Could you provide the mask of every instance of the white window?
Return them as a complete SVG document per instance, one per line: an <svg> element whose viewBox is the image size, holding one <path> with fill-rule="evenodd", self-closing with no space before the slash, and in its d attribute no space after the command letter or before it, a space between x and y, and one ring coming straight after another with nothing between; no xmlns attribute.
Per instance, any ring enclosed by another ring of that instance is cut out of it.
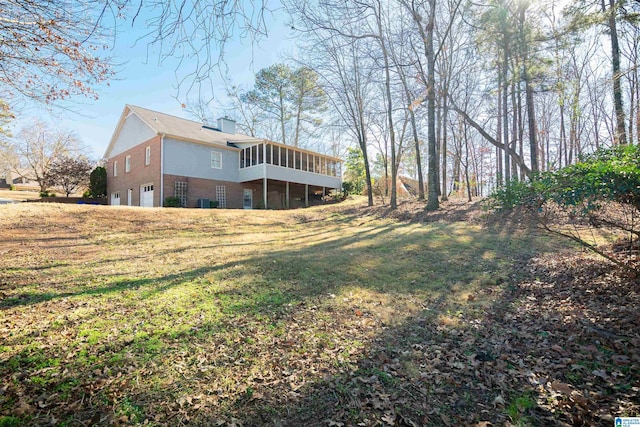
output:
<svg viewBox="0 0 640 427"><path fill-rule="evenodd" d="M212 151L211 154L211 168L216 169L222 169L222 153L217 151Z"/></svg>
<svg viewBox="0 0 640 427"><path fill-rule="evenodd" d="M113 166L113 176L116 177L118 176L118 164L117 160L115 160Z"/></svg>
<svg viewBox="0 0 640 427"><path fill-rule="evenodd" d="M216 196L218 203L218 207L221 208L226 208L226 187L224 186L216 186Z"/></svg>
<svg viewBox="0 0 640 427"><path fill-rule="evenodd" d="M129 155L128 154L125 158L125 173L126 173L130 172L131 168L131 156Z"/></svg>
<svg viewBox="0 0 640 427"><path fill-rule="evenodd" d="M151 147L149 146L147 146L145 150L145 165L149 165L150 164L151 152Z"/></svg>

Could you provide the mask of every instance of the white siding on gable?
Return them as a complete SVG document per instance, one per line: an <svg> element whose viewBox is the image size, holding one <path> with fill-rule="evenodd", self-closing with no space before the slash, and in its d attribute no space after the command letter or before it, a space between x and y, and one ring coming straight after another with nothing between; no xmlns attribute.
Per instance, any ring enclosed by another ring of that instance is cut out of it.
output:
<svg viewBox="0 0 640 427"><path fill-rule="evenodd" d="M148 126L135 114L129 114L123 124L119 134L109 155L111 157L121 153L133 147L154 137L157 133Z"/></svg>
<svg viewBox="0 0 640 427"><path fill-rule="evenodd" d="M207 179L220 180L234 182L238 182L239 178L239 152L221 147L212 147L211 145L191 143L177 140L171 138L165 137L164 142L163 170L165 174ZM213 168L212 153L213 151L221 153L221 169Z"/></svg>

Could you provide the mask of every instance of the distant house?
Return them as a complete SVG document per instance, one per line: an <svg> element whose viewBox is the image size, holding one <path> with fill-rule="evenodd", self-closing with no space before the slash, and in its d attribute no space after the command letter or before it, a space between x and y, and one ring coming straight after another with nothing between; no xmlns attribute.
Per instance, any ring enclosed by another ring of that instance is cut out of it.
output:
<svg viewBox="0 0 640 427"><path fill-rule="evenodd" d="M23 190L39 191L41 186L35 181L30 180L25 176L29 175L29 171L23 168L16 170L7 167L6 169L0 171L0 188L10 188L13 186L18 189Z"/></svg>
<svg viewBox="0 0 640 427"><path fill-rule="evenodd" d="M217 127L211 126L131 105L126 105L104 156L107 160L107 191L110 204L151 207L163 206L167 197L177 197L183 207L208 207L212 201L222 208L276 208L308 205L310 198L341 187L341 160L330 156L236 133L235 121L225 118L218 119Z"/></svg>
<svg viewBox="0 0 640 427"><path fill-rule="evenodd" d="M396 194L399 199L417 199L419 196L419 181L404 175L398 175L396 182ZM383 177L375 181L373 188L375 194L385 194L392 187L386 183L390 183L390 178L386 179ZM426 183L423 187L426 195L427 189Z"/></svg>

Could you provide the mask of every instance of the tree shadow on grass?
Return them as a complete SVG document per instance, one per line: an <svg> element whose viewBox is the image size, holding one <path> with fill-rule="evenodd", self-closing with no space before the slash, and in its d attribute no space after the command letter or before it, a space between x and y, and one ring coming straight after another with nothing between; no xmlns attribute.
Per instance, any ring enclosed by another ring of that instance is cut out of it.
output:
<svg viewBox="0 0 640 427"><path fill-rule="evenodd" d="M569 412L582 401L572 392L581 384L563 388L568 362L537 364L553 345L543 331L553 333L558 324L555 317L539 319L536 310L521 310L528 297L522 270L540 249L535 241L505 233L467 232L446 224L426 228L415 224L374 225L350 235L322 239L303 249L296 244L266 253L255 253L241 261L194 268L185 272L135 280L117 281L107 286L70 293L40 294L40 301L52 301L70 296L85 297L88 305L99 296L114 297L130 291L131 307L125 314L109 313L85 326L73 324L75 341L52 342L36 337L23 351L2 359L3 407L22 412L28 424L39 424L53 416L69 422L140 423L146 419L161 424L211 425L218 423L253 425L436 425L490 421L500 424L517 418L535 425L570 420L569 415L554 415L537 401L548 395L569 405L560 408ZM7 310L35 303L31 301L2 307ZM629 381L637 381L637 369L629 371ZM411 316L401 311L404 306L413 307ZM559 347L566 335L556 335Z"/></svg>
<svg viewBox="0 0 640 427"><path fill-rule="evenodd" d="M201 276L224 269L233 267L241 263L236 262L221 264L208 267L204 267L189 271L157 277L149 277L137 279L119 280L104 286L92 287L66 292L31 292L21 293L16 296L4 299L0 303L0 309L5 309L27 305L33 305L57 299L81 296L98 296L132 289L137 290L141 288L148 289L153 293L157 293L165 291L169 288Z"/></svg>
<svg viewBox="0 0 640 427"><path fill-rule="evenodd" d="M279 400L271 394L262 400L237 399L235 416L244 420L247 425L408 425L484 425L489 422L493 425L574 425L611 426L615 416L631 416L640 410L639 367L640 334L637 329L638 316L635 310L640 298L634 290L639 283L629 283L612 267L592 260L580 265L569 265L567 275L576 280L556 282L556 270L522 258L515 270L517 280L507 284L492 304L482 309L482 313L463 309L456 322L443 321L442 313L459 310L460 306L450 302L436 311L426 309L396 327L381 328L380 334L370 341L357 360L343 372L331 374L291 391ZM495 294L499 290L494 286L485 290ZM608 301L618 302L616 309L612 310ZM592 279L607 275L607 279Z"/></svg>
<svg viewBox="0 0 640 427"><path fill-rule="evenodd" d="M77 296L85 296L100 295L123 291L127 289L148 288L154 293L162 292L171 287L215 272L253 263L258 265L282 256L291 250L276 251L267 256L250 257L245 260L204 266L190 271L182 272L156 277L147 277L138 279L113 281L106 286L91 287L65 292L25 292L0 301L0 309L5 309L20 306L36 304L60 298L65 298ZM332 250L365 239L375 238L398 228L386 226L354 233L347 238L317 240L318 234L302 234L289 241L290 246L297 241L303 242L307 238L313 236L319 244L327 245L319 250ZM194 246L159 251L154 255L168 255L193 250ZM197 250L214 250L232 244L196 246ZM69 265L69 263L57 263L49 265L36 267L30 270L41 270ZM124 258L106 259L89 265L107 264L123 260ZM292 261L289 255L285 264L296 261L296 255ZM240 243L235 246L250 246L251 243ZM277 265L267 265L271 268L277 268ZM216 263L216 258L211 260ZM276 240L267 240L271 242Z"/></svg>

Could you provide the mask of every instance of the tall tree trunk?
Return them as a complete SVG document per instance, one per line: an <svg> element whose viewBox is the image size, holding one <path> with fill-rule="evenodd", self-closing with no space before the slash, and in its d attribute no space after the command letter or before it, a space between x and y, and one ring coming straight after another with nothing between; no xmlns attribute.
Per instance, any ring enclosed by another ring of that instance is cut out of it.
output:
<svg viewBox="0 0 640 427"><path fill-rule="evenodd" d="M635 110L636 116L635 120L636 122L636 144L640 144L640 80L638 70L638 64L636 64L635 72L636 88L636 106Z"/></svg>
<svg viewBox="0 0 640 427"><path fill-rule="evenodd" d="M429 166L428 177L428 190L426 210L436 210L439 208L437 167L438 159L436 155L435 113L435 56L433 42L433 38L435 23L436 0L428 0L429 4L429 20L427 25L426 50L428 75L427 82L427 105L428 127L428 162Z"/></svg>
<svg viewBox="0 0 640 427"><path fill-rule="evenodd" d="M410 117L412 128L413 135L414 139L414 146L415 150L418 184L419 187L418 192L418 200L425 200L424 181L422 168L421 151L420 142L418 137L417 128L414 111L410 109Z"/></svg>
<svg viewBox="0 0 640 427"><path fill-rule="evenodd" d="M503 81L502 74L502 70L500 66L498 66L498 80L497 103L497 132L496 139L501 145L503 140L502 127L503 120L502 115L503 111L502 106L502 87ZM499 187L503 184L503 164L501 148L497 146L496 151L497 166L496 169L496 186Z"/></svg>
<svg viewBox="0 0 640 427"><path fill-rule="evenodd" d="M439 143L442 139L443 126L442 119L442 108L436 100L436 144L435 146L436 150L435 155L437 160L436 163L437 193L438 197L442 196L440 185L440 156L441 148ZM435 95L437 96L438 91Z"/></svg>
<svg viewBox="0 0 640 427"><path fill-rule="evenodd" d="M385 149L383 158L383 162L385 177L385 184L384 196L387 197L389 196L389 164L388 157L389 159L388 144L386 137L384 145Z"/></svg>
<svg viewBox="0 0 640 427"><path fill-rule="evenodd" d="M376 17L378 29L378 39L383 57L384 64L385 80L384 84L386 97L387 118L388 122L391 154L391 185L390 208L397 209L397 184L396 147L393 114L393 107L391 89L391 80L390 73L389 56L383 31L382 22L382 16L381 3L378 1L378 8Z"/></svg>
<svg viewBox="0 0 640 427"><path fill-rule="evenodd" d="M637 37L633 39L632 49L634 53L632 57L631 72L631 78L630 103L629 137L629 143L633 144L635 139L635 142L640 144L640 82L638 70L638 50L640 47L640 39ZM636 31L636 35L640 37L640 31Z"/></svg>
<svg viewBox="0 0 640 427"><path fill-rule="evenodd" d="M503 83L502 92L503 100L502 98L503 134L502 136L503 140L504 168L504 183L508 185L511 179L510 174L510 160L509 151L510 147L509 140L508 111L508 83L507 79L508 75L508 55L506 46L504 46L502 69L503 77L502 79Z"/></svg>
<svg viewBox="0 0 640 427"><path fill-rule="evenodd" d="M407 100L409 113L410 113L410 119L414 142L418 183L419 188L418 191L418 200L425 200L424 183L421 156L420 143L418 135L416 119L414 110L412 107L412 96L407 83L406 77L403 71L400 69L400 77Z"/></svg>
<svg viewBox="0 0 640 427"><path fill-rule="evenodd" d="M464 125L463 135L465 150L465 156L464 169L466 188L467 190L468 202L472 202L471 185L469 175L469 148L468 131L468 127L466 123Z"/></svg>
<svg viewBox="0 0 640 427"><path fill-rule="evenodd" d="M453 162L452 178L452 182L451 189L452 187L452 192L456 193L460 190L461 174L461 147L458 142L456 137L456 133L453 131L453 143L454 147Z"/></svg>
<svg viewBox="0 0 640 427"><path fill-rule="evenodd" d="M482 149L482 146L480 149L479 169L478 180L479 192L479 196L482 197L484 196L484 157L485 153Z"/></svg>
<svg viewBox="0 0 640 427"><path fill-rule="evenodd" d="M522 105L522 93L521 82L518 82L518 89L517 93L518 105L518 152L521 158L524 157L524 123ZM519 178L522 182L525 178L524 172L520 169Z"/></svg>
<svg viewBox="0 0 640 427"><path fill-rule="evenodd" d="M284 95L280 94L279 104L280 110L280 122L281 126L282 144L286 144L285 120L285 114Z"/></svg>
<svg viewBox="0 0 640 427"><path fill-rule="evenodd" d="M373 206L373 191L371 177L370 167L366 148L362 151L365 170L365 175L367 190L367 199L369 207ZM366 140L360 142L361 148L367 145Z"/></svg>
<svg viewBox="0 0 640 427"><path fill-rule="evenodd" d="M296 113L296 122L295 127L294 142L294 146L297 147L299 146L299 134L301 122L302 108L302 103L300 102L299 101L298 106Z"/></svg>
<svg viewBox="0 0 640 427"><path fill-rule="evenodd" d="M518 144L522 140L519 140L519 126L518 128L519 121L519 117L521 114L521 101L519 97L519 90L516 89L517 86L516 80L514 77L511 84L511 93L513 113L512 116L512 130L511 149L515 151ZM513 181L518 181L518 175L516 162L511 162L511 173L510 175ZM520 150L520 155L522 158L522 153ZM517 65L517 59L516 62Z"/></svg>
<svg viewBox="0 0 640 427"><path fill-rule="evenodd" d="M532 79L529 72L529 45L524 33L525 13L528 6L526 3L520 3L519 9L520 14L519 18L520 22L520 37L522 45L523 61L522 60L523 72L523 76L525 84L526 100L528 123L529 143L531 163L531 170L534 174L539 171L538 163L535 116L535 108L533 94Z"/></svg>
<svg viewBox="0 0 640 427"><path fill-rule="evenodd" d="M359 124L358 139L363 158L365 169L365 175L367 190L367 198L369 207L373 206L373 192L370 165L368 157L368 146L366 132L366 127L364 115L364 111L362 99L359 95L356 100L358 107L357 109L358 113L358 122Z"/></svg>
<svg viewBox="0 0 640 427"><path fill-rule="evenodd" d="M620 51L618 39L616 18L617 10L616 0L609 0L608 24L611 41L613 76L612 75L613 87L614 105L616 120L616 132L614 138L614 144L626 144L625 114L623 104L621 86L620 57ZM604 13L607 13L605 4L605 0L602 0L602 9Z"/></svg>
<svg viewBox="0 0 640 427"><path fill-rule="evenodd" d="M563 156L564 158L564 166L568 166L566 153L567 151L566 123L565 118L565 105L564 94L561 94L562 98L560 108L560 139L558 145L558 169L563 168Z"/></svg>
<svg viewBox="0 0 640 427"><path fill-rule="evenodd" d="M443 128L441 148L441 173L442 179L441 186L442 184L441 200L444 201L448 200L446 185L447 187L447 141L448 111L448 82L445 86L443 95L442 100L443 105L442 108L442 128Z"/></svg>
<svg viewBox="0 0 640 427"><path fill-rule="evenodd" d="M529 142L531 161L531 169L534 174L539 170L537 134L535 114L535 107L533 94L533 90L527 64L528 59L525 56L524 63L524 70L526 98L529 136Z"/></svg>

